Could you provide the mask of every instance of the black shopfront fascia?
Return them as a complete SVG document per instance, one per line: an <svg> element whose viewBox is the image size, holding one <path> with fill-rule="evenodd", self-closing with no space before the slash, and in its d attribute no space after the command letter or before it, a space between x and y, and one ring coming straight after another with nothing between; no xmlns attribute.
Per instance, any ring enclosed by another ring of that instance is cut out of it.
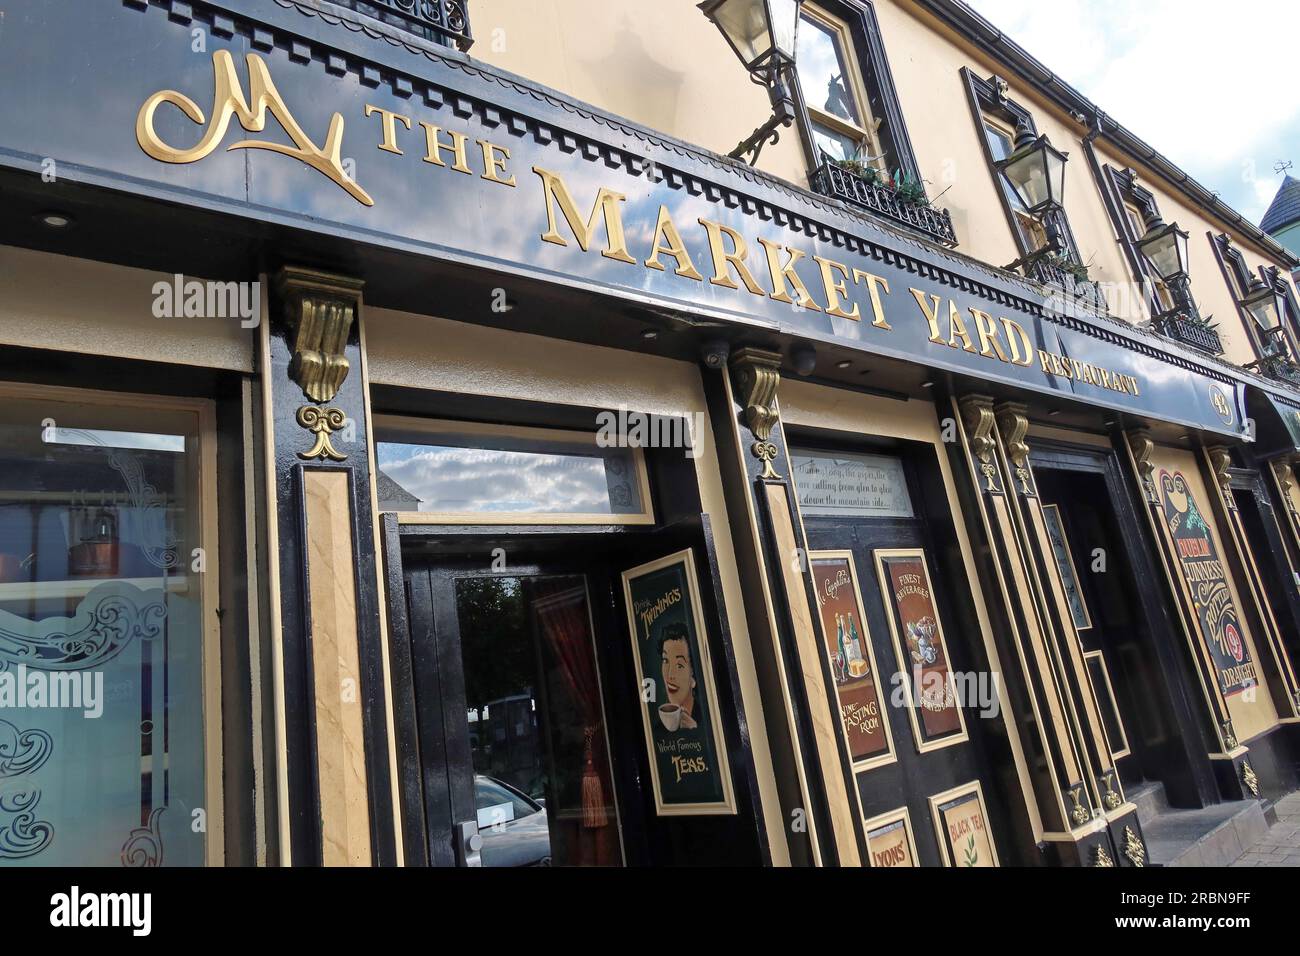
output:
<svg viewBox="0 0 1300 956"><path fill-rule="evenodd" d="M508 292L534 285L598 293L670 325L709 323L721 335L768 345L801 340L926 366L1002 385L1239 438L1247 377L1082 307L1046 300L1033 285L921 241L892 234L842 206L706 152L612 117L444 48L398 40L378 27L354 33L304 2L283 7L245 0L220 4L75 1L55 11L35 0L17 0L5 22L14 52L4 63L12 86L27 92L0 105L0 165L37 176L53 158L68 196L88 202L84 186L114 190L106 203L140 197L179 206L152 242L174 251L203 224L251 239L256 250L320 249L339 264L366 270L370 303L420 276L427 264L489 271ZM260 131L242 129L238 106L250 94L250 56L279 91ZM221 142L193 153L213 118L214 71L233 78L239 100ZM175 91L154 109L147 137L193 161L165 162L147 155L136 132L143 105L161 91ZM509 319L517 327L591 338L594 330L574 330L552 315ZM580 225L591 216L590 248L584 252L560 200L569 193ZM746 243L753 290L723 255L734 251L737 235ZM673 244L663 215L680 234L685 254L659 252L659 270L645 267L656 245ZM209 122L196 124L175 105L183 93ZM339 162L332 168L325 137L333 122L338 132ZM467 172L456 171L452 134L463 135ZM296 147L280 126L287 117L304 135ZM429 127L445 147L426 162ZM193 30L206 30L207 51L192 50ZM810 292L802 310L772 294L799 300L800 284ZM288 155L251 144L272 143L300 153ZM625 244L609 238L610 219L626 238ZM987 316L989 339L980 338L978 313ZM402 274L373 274L383 261ZM858 320L828 315L836 305ZM48 204L59 192L41 183ZM77 54L48 58L50 47ZM608 203L591 213L603 188Z"/></svg>

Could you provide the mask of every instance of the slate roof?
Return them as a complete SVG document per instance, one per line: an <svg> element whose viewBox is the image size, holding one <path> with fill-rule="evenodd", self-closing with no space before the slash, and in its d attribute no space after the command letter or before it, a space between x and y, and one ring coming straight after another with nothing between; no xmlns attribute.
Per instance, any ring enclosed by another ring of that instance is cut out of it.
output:
<svg viewBox="0 0 1300 956"><path fill-rule="evenodd" d="M1260 227L1264 232L1271 233L1300 221L1300 181L1287 174L1281 187L1260 223Z"/></svg>

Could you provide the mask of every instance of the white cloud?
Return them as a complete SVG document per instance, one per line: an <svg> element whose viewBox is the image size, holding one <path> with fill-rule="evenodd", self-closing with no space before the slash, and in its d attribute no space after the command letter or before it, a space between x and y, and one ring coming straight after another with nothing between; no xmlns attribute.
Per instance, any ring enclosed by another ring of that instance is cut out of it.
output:
<svg viewBox="0 0 1300 956"><path fill-rule="evenodd" d="M967 0L980 14L1114 118L1254 221L1258 221L1281 183L1272 166L1279 160L1300 160L1300 97L1295 96L1295 0L1243 0L1227 5L1201 0L1059 0Z"/></svg>

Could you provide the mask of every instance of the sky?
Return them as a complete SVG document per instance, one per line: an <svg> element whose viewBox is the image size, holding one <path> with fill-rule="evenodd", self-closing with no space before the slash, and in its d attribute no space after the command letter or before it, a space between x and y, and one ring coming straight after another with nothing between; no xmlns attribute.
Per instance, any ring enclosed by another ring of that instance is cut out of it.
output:
<svg viewBox="0 0 1300 956"><path fill-rule="evenodd" d="M966 0L981 15L1116 120L1257 224L1283 181L1273 167L1280 161L1295 161L1291 174L1300 177L1300 8L1294 0L1235 0L1227 4L1205 0Z"/></svg>

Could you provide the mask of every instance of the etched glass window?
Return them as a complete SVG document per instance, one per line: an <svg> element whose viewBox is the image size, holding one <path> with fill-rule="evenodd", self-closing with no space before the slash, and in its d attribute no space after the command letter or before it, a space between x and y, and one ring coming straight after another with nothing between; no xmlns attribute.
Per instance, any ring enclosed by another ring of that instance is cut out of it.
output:
<svg viewBox="0 0 1300 956"><path fill-rule="evenodd" d="M101 400L47 400L36 393L0 405L0 865L202 865L206 860L206 832L219 811L207 804L204 719L204 569L216 574L216 559L201 550L199 413L150 407L116 408Z"/></svg>

